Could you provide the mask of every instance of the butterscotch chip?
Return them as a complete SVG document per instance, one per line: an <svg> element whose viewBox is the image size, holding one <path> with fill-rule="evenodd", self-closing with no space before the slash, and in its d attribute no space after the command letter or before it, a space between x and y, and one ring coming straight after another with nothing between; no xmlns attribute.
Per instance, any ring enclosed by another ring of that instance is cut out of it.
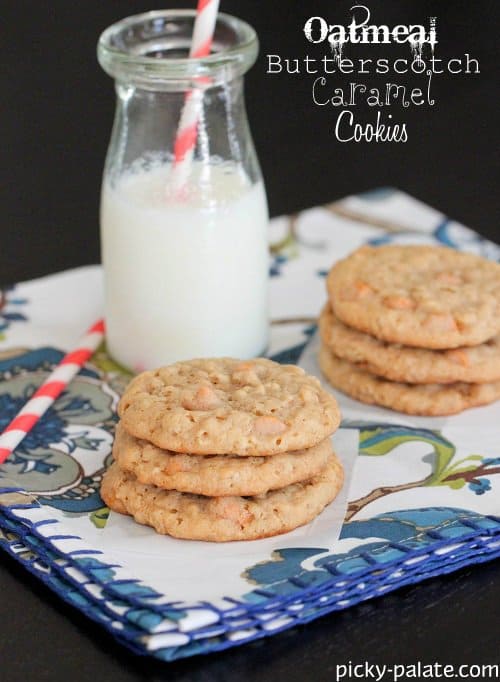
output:
<svg viewBox="0 0 500 682"><path fill-rule="evenodd" d="M415 308L416 304L415 300L407 297L394 295L392 296L388 296L384 298L384 305L391 309L400 310L412 309Z"/></svg>
<svg viewBox="0 0 500 682"><path fill-rule="evenodd" d="M447 349L481 344L500 333L500 264L446 247L389 245L378 247L364 246L334 265L327 277L327 288L334 313L345 324L385 341L430 349Z"/></svg>
<svg viewBox="0 0 500 682"><path fill-rule="evenodd" d="M198 455L229 454L241 456L262 456L309 448L325 440L338 426L340 418L337 404L333 397L323 390L319 380L306 374L302 369L294 365L282 365L266 359L258 359L245 362L228 358L185 361L140 374L129 384L118 406L118 411L125 429L136 437L150 442L165 450Z"/></svg>
<svg viewBox="0 0 500 682"><path fill-rule="evenodd" d="M435 416L455 414L469 408L491 403L500 398L500 381L480 384L459 382L450 384L411 384L389 381L372 374L354 364L338 358L323 346L319 353L319 364L324 375L333 386L361 402L378 405L409 414Z"/></svg>
<svg viewBox="0 0 500 682"><path fill-rule="evenodd" d="M464 382L473 383L488 383L500 380L500 335L480 345L449 350L428 350L388 343L344 325L333 313L329 305L325 305L319 319L319 328L322 341L338 357L357 364L359 368L394 381L419 384Z"/></svg>
<svg viewBox="0 0 500 682"><path fill-rule="evenodd" d="M343 484L343 469L337 457L332 453L325 468L317 475L306 481L294 484L257 496L208 497L173 491L163 490L155 486L142 484L131 474L121 470L114 462L102 478L101 495L106 504L114 511L133 516L137 522L151 526L160 534L166 534L179 538L220 542L263 538L287 532L312 520L335 498Z"/></svg>
<svg viewBox="0 0 500 682"><path fill-rule="evenodd" d="M134 475L140 483L154 485L160 488L211 496L258 495L300 481L306 480L319 473L326 465L332 453L331 439L327 439L318 445L311 448L294 452L277 454L269 457L242 457L227 455L203 456L169 452L128 434L122 426L118 423L113 448L113 456L121 469Z"/></svg>

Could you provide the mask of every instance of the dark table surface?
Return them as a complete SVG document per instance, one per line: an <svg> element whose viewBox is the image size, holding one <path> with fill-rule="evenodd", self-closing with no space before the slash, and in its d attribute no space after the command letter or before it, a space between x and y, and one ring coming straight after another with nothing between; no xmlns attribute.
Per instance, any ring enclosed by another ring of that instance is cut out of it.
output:
<svg viewBox="0 0 500 682"><path fill-rule="evenodd" d="M448 59L468 53L480 61L480 74L435 76L432 86L435 105L393 109L394 119L408 122L409 140L405 143L339 143L332 134L338 110L313 105L311 94L313 75L266 75L266 53L293 58L324 55L326 47L306 44L302 28L308 16L323 16L331 23L349 23L351 2L318 1L277 3L242 0L222 0L223 10L243 17L257 28L261 42L261 56L246 80L248 114L267 185L271 215L285 213L379 186L399 187L493 239L500 242L498 188L498 30L500 4L494 0L465 1L379 0L369 2L374 24L426 23L429 16L436 16L439 42L435 55ZM132 656L95 625L64 604L5 555L0 555L0 680L7 682L29 679L114 680L157 679L188 680L335 680L335 664L360 663L498 663L500 646L500 570L496 562L411 587L263 641L228 652L168 665ZM100 30L124 15L164 6L168 3L127 0L88 0L84 3L55 0L51 3L5 0L2 6L2 146L0 283L9 283L99 260L98 213L100 176L113 115L113 84L100 70L95 59L95 43ZM348 57L379 57L374 45L351 48ZM370 121L375 115L361 106L355 110L360 121ZM193 3L177 1L169 6L190 7ZM405 45L400 54L409 56Z"/></svg>

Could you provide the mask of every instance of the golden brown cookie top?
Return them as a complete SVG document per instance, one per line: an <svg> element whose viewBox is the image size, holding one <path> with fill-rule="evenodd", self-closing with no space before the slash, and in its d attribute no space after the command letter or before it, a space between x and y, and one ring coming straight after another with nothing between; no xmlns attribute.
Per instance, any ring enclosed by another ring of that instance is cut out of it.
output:
<svg viewBox="0 0 500 682"><path fill-rule="evenodd" d="M431 349L453 348L479 344L500 333L500 265L471 254L444 247L426 246L402 246L390 245L378 247L364 246L333 266L327 278L327 288L334 313L345 324L386 341Z"/></svg>
<svg viewBox="0 0 500 682"><path fill-rule="evenodd" d="M339 425L340 417L336 400L321 387L319 380L306 374L302 369L294 365L284 365L262 358L246 361L224 358L186 361L139 374L128 386L119 404L118 412L125 429L133 435L153 443L161 448L191 454L229 454L245 456L269 455L312 447L331 435Z"/></svg>

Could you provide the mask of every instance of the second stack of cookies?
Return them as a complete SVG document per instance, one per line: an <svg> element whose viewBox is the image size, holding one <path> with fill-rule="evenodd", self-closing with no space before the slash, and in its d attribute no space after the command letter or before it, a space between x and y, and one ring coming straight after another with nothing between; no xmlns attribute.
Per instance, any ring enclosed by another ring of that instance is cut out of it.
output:
<svg viewBox="0 0 500 682"><path fill-rule="evenodd" d="M138 521L154 527L158 532L184 538L218 541L255 539L285 532L310 521L335 497L342 484L342 467L332 449L330 436L340 424L336 401L322 389L318 381L295 366L283 366L263 358L246 362L224 358L182 362L140 375L130 384L119 405L120 422L117 427L113 451L114 463L105 475L101 492L106 504L116 511L132 515Z"/></svg>
<svg viewBox="0 0 500 682"><path fill-rule="evenodd" d="M361 247L330 270L327 280L329 299L320 316L320 333L322 344L319 357L321 369L331 384L357 400L416 415L445 415L459 412L466 408L490 403L500 398L500 265L471 254L462 253L449 248L428 246Z"/></svg>

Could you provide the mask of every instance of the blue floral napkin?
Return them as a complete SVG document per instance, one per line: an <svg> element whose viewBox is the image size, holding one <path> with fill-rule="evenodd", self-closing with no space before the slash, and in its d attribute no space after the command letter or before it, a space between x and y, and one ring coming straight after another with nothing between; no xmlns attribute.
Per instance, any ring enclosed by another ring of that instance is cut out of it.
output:
<svg viewBox="0 0 500 682"><path fill-rule="evenodd" d="M131 650L166 660L219 650L274 633L415 582L500 556L500 448L497 425L500 412L498 404L474 409L452 418L412 417L364 405L336 393L342 408L343 424L333 439L348 474L342 495L309 526L280 537L246 543L217 545L164 538L105 508L99 495L100 480L110 460L117 401L128 379L101 348L0 470L0 545L55 592L106 629ZM297 362L317 375L315 319L325 299L324 276L333 262L363 243L440 243L499 260L500 248L403 193L393 190L381 190L271 221L271 311L273 322L270 356L281 362ZM74 270L19 285L4 292L0 300L0 427L4 427L90 323L102 316L102 280L99 266Z"/></svg>

